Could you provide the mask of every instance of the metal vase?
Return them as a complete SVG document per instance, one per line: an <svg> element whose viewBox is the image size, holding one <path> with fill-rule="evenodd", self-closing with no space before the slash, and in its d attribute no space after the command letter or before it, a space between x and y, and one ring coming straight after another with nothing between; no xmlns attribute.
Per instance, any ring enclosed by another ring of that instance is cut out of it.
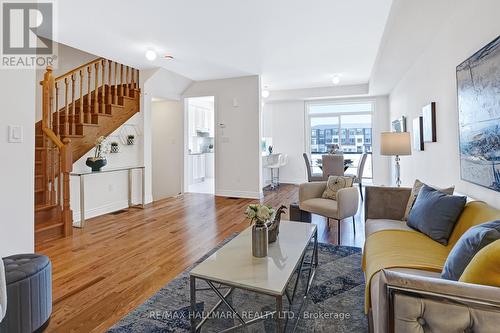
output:
<svg viewBox="0 0 500 333"><path fill-rule="evenodd" d="M254 257L262 258L267 256L268 252L268 228L266 225L262 226L257 226L254 224L252 228L252 253Z"/></svg>

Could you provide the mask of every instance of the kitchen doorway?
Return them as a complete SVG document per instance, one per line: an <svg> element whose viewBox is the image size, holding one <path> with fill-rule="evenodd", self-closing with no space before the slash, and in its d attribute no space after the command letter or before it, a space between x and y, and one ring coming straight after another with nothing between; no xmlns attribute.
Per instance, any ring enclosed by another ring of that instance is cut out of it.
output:
<svg viewBox="0 0 500 333"><path fill-rule="evenodd" d="M186 192L215 194L215 100L214 96L206 96L202 97L193 97L185 99L186 120L185 132L186 142L185 171L185 186Z"/></svg>

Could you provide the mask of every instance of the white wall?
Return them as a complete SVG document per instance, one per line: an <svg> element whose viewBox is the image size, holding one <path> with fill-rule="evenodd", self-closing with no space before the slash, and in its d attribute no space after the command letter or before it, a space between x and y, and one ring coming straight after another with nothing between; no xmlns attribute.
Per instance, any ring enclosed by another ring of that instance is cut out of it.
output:
<svg viewBox="0 0 500 333"><path fill-rule="evenodd" d="M153 142L152 133L152 97L174 100L181 100L181 94L193 81L180 75L161 68L156 69L146 70L140 71L140 84L142 91L141 109L144 133L143 134L143 141L141 145L142 151L142 160L146 169L146 182L145 186L146 196L146 202L152 202L152 184L153 180L152 169L153 160L152 153ZM182 172L179 176L182 177Z"/></svg>
<svg viewBox="0 0 500 333"><path fill-rule="evenodd" d="M152 177L153 181L152 186L152 193L154 201L179 194L182 190L183 168L183 162L184 112L183 103L179 101L165 100L152 103Z"/></svg>
<svg viewBox="0 0 500 333"><path fill-rule="evenodd" d="M283 183L290 183L299 184L307 180L305 165L302 154L306 151L305 142L305 133L306 129L305 118L305 101L294 101L267 103L264 106L264 122L270 122L272 129L265 135L272 137L275 152L284 153L288 154L289 158L288 164L284 167L280 169L280 181ZM388 100L386 96L379 97L367 97L335 99L335 102L368 100L374 101L375 107L372 119L373 139L373 180L374 184L388 184L390 175L389 166L389 158L380 155L380 132L389 130L389 117ZM267 171L265 174L265 181L268 181L270 177ZM266 128L270 125L262 125Z"/></svg>
<svg viewBox="0 0 500 333"><path fill-rule="evenodd" d="M399 82L390 95L390 117L392 121L401 115L408 115L408 124L411 131L412 119L420 115L422 107L432 101L437 102L437 143L425 143L425 151L413 151L412 157L402 157L401 163L402 177L403 184L408 185L412 184L415 178L443 187L454 183L457 191L468 195L473 198L483 200L496 207L500 207L500 193L460 180L460 165L458 149L458 121L456 79L456 66L462 62L486 44L495 38L500 32L500 21L497 16L500 11L500 2L496 0L483 0L481 1L457 1L450 10L452 12L448 20L444 22L432 41L411 68Z"/></svg>
<svg viewBox="0 0 500 333"><path fill-rule="evenodd" d="M107 173L85 176L85 217L90 218L128 207L128 175L127 171L121 171L119 172ZM106 156L107 160L107 165L102 169L143 165L142 147L143 141L143 114L137 113L106 138L109 143L114 141L119 143L119 153L110 153ZM70 194L71 207L73 211L73 218L75 222L80 221L80 208L79 204L80 196L80 186L78 177L71 177L70 182ZM136 170L133 174L132 195L132 200L134 204L140 203L142 199L141 192L141 180L140 171ZM91 157L94 153L94 148L73 164L73 172L84 171L88 171L89 167L85 164L87 157ZM135 134L135 145L127 145L125 139L126 134ZM146 200L151 197L146 195Z"/></svg>
<svg viewBox="0 0 500 333"><path fill-rule="evenodd" d="M0 165L1 184L0 189L0 209L2 216L0 223L0 257L6 256L18 253L29 253L34 251L34 134L35 112L35 91L38 87L35 70L0 70L0 150L3 156L3 161ZM22 143L8 143L8 125L18 125L23 126L24 139Z"/></svg>
<svg viewBox="0 0 500 333"><path fill-rule="evenodd" d="M244 77L194 82L184 93L184 97L215 96L215 124L224 124L224 128L216 125L215 158L215 181L216 195L254 198L258 198L262 195L261 162L260 144L261 136L260 120L261 112L260 89L260 76L249 76Z"/></svg>

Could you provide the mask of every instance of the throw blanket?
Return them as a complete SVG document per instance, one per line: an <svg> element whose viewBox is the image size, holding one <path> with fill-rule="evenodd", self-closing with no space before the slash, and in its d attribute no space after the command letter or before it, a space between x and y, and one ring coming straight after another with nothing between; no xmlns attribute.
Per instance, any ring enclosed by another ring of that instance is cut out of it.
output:
<svg viewBox="0 0 500 333"><path fill-rule="evenodd" d="M2 321L5 316L6 312L7 304L7 294L6 287L5 274L3 261L0 256L0 322Z"/></svg>
<svg viewBox="0 0 500 333"><path fill-rule="evenodd" d="M363 253L363 258L362 267L365 274L366 281L365 294L365 313L368 314L370 306L370 283L373 276L382 269L393 268L411 268L432 271L441 272L449 252L448 248L434 241L425 235L417 232L401 230L384 230L370 235L365 242L365 247Z"/></svg>

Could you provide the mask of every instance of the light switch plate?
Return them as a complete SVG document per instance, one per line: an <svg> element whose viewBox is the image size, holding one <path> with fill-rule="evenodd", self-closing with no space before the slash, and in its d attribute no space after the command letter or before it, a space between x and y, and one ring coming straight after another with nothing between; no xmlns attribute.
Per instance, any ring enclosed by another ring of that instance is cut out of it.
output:
<svg viewBox="0 0 500 333"><path fill-rule="evenodd" d="M9 125L8 128L8 142L11 143L22 143L23 141L23 127L19 125Z"/></svg>

